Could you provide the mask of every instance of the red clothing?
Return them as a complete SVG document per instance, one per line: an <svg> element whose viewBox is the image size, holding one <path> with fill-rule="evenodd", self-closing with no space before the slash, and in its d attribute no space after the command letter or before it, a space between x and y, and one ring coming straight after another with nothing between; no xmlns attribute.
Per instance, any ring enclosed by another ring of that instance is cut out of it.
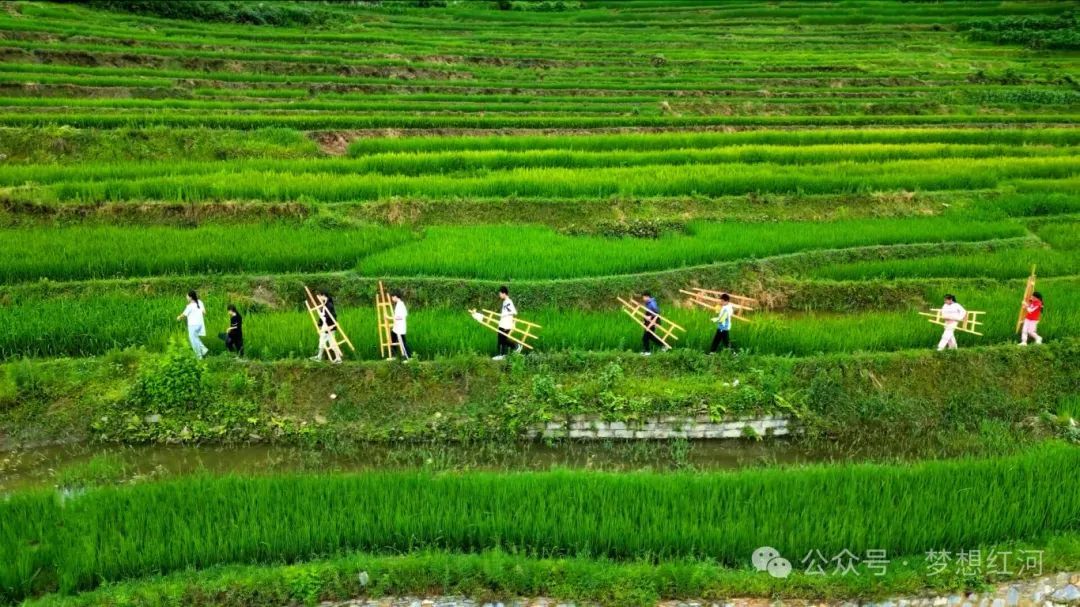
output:
<svg viewBox="0 0 1080 607"><path fill-rule="evenodd" d="M1029 300L1026 310L1025 319L1028 320L1036 321L1040 320L1043 305L1042 302L1033 298Z"/></svg>

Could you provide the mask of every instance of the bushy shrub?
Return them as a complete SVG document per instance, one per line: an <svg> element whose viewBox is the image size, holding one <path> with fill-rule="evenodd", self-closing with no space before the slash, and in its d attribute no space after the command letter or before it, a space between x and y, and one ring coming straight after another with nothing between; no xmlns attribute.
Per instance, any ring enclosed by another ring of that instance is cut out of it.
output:
<svg viewBox="0 0 1080 607"><path fill-rule="evenodd" d="M496 0L496 6L501 10L529 11L546 12L558 12L570 10L574 10L582 8L582 3L578 0Z"/></svg>
<svg viewBox="0 0 1080 607"><path fill-rule="evenodd" d="M28 360L22 360L8 366L7 373L0 374L0 410L6 405L13 405L19 401L43 401L47 396L47 387L51 380L46 369Z"/></svg>
<svg viewBox="0 0 1080 607"><path fill-rule="evenodd" d="M1065 13L1058 17L1038 16L1011 17L996 19L984 19L968 21L960 25L960 29L968 32L968 36L975 40L990 42L997 44L1015 44L1037 49L1080 49L1080 30L1075 13Z"/></svg>
<svg viewBox="0 0 1080 607"><path fill-rule="evenodd" d="M202 408L209 395L205 379L206 365L181 341L174 339L170 343L166 353L157 364L141 374L132 389L130 397L131 403L144 406L150 411L158 412L169 411L189 411Z"/></svg>
<svg viewBox="0 0 1080 607"><path fill-rule="evenodd" d="M252 2L228 0L90 0L86 4L99 8L165 18L236 23L255 25L272 25L276 26L316 24L326 22L332 14L314 4L270 2Z"/></svg>

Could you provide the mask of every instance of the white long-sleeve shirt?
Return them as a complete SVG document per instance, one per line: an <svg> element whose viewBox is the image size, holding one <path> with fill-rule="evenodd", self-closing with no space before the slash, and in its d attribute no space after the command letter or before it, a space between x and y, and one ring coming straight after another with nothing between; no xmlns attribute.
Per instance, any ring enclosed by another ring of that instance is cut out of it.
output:
<svg viewBox="0 0 1080 607"><path fill-rule="evenodd" d="M204 318L205 308L203 302L199 301L200 302L189 302L185 308L182 314L186 319L188 328L204 326Z"/></svg>
<svg viewBox="0 0 1080 607"><path fill-rule="evenodd" d="M966 311L959 303L953 302L954 303L944 304L941 309L941 315L942 319L954 325L965 318L967 313Z"/></svg>
<svg viewBox="0 0 1080 607"><path fill-rule="evenodd" d="M517 313L516 307L510 298L508 297L503 300L500 312L500 317L498 327L501 329L509 330L514 328L515 324L514 319Z"/></svg>
<svg viewBox="0 0 1080 607"><path fill-rule="evenodd" d="M394 307L393 318L392 331L399 335L406 335L407 321L408 311L403 301L399 299Z"/></svg>

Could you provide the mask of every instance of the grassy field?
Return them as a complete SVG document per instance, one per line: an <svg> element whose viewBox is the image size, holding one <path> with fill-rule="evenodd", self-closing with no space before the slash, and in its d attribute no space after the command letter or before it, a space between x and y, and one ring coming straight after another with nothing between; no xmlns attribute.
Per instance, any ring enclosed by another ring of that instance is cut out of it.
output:
<svg viewBox="0 0 1080 607"><path fill-rule="evenodd" d="M374 474L336 477L199 478L120 489L94 489L69 501L61 508L55 495L30 492L2 505L5 520L16 522L0 540L15 558L0 570L0 579L10 588L37 566L52 569L62 588L70 591L148 574L234 562L286 562L351 549L398 551L438 548L470 552L499 547L538 556L600 556L623 559L646 554L656 557L710 557L733 566L760 545L763 533L781 553L881 549L896 555L914 555L948 544L979 545L1007 540L1027 540L1076 529L1077 498L1056 492L1061 476L1074 467L1080 454L1072 447L1057 446L1010 458L886 467L869 465L693 475L562 473L501 475ZM820 524L841 512L834 526ZM792 495L802 496L796 509L790 501Z"/></svg>
<svg viewBox="0 0 1080 607"><path fill-rule="evenodd" d="M876 548L911 558L930 549L1022 546L1047 552L1051 570L1077 569L1077 502L1060 484L1077 465L1076 334L1080 324L1080 63L1076 3L854 0L838 3L552 0L369 3L46 1L12 0L0 12L0 475L38 443L286 444L309 454L407 444L436 454L449 443L480 458L554 420L578 417L638 425L671 415L720 420L779 414L800 428L789 441L850 463L788 469L769 459L739 474L575 471L435 474L433 466L356 475L97 479L82 493L19 489L0 499L0 603L253 606L454 590L485 600L532 594L621 605L739 596L849 599L972 589L998 579L988 574L933 580L911 567L873 580L754 577L746 560L753 547L771 542L785 552ZM494 363L495 335L468 318L467 308L495 308L505 283L524 318L543 325L535 351ZM303 286L331 290L356 349L340 367L307 362L318 342L303 306ZM757 297L758 309L732 330L734 353L705 354L715 329L710 311L692 308L678 290L697 285ZM415 362L380 363L373 298L379 281L405 294ZM614 298L656 293L665 315L688 330L672 352L638 357L641 333ZM947 293L986 315L982 336L960 333L961 352L933 353L941 329L918 316ZM1041 347L1015 348L1018 305L1033 265L1046 303ZM207 302L208 360L195 362L178 315L191 288ZM245 360L223 352L228 303L244 313ZM372 569L372 586L357 586L356 563ZM748 436L768 452L782 448L773 436ZM675 442L658 447L684 462L687 445Z"/></svg>

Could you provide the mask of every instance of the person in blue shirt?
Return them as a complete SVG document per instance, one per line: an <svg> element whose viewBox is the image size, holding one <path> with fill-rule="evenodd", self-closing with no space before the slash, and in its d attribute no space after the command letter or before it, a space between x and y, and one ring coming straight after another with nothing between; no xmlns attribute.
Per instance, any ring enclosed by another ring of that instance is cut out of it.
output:
<svg viewBox="0 0 1080 607"><path fill-rule="evenodd" d="M730 341L729 334L734 313L734 309L730 301L730 297L726 292L720 296L723 303L717 316L711 320L717 323L717 329L711 344L710 353L715 353L721 344L726 348L730 348Z"/></svg>
<svg viewBox="0 0 1080 607"><path fill-rule="evenodd" d="M645 292L642 297L645 310L643 317L643 321L645 328L642 339L642 356L647 356L651 355L652 345L656 344L660 346L665 350L669 349L654 334L661 323L660 312L659 305L649 292Z"/></svg>

